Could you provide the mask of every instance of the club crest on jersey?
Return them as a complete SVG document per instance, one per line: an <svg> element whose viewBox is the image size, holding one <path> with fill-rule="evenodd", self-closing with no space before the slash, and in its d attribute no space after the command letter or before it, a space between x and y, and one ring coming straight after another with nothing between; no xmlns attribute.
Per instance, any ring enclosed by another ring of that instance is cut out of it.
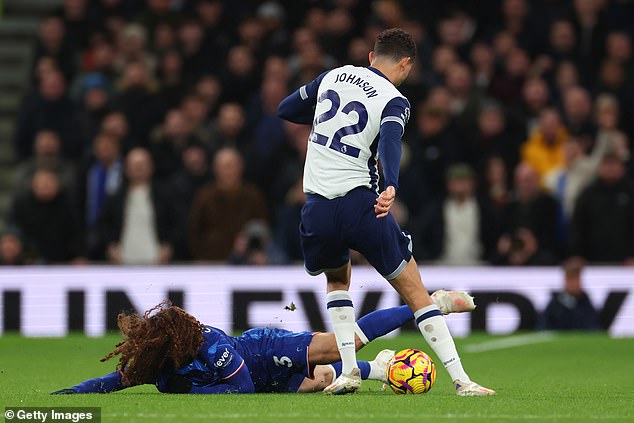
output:
<svg viewBox="0 0 634 423"><path fill-rule="evenodd" d="M401 118L403 119L404 123L407 123L409 121L410 117L410 108L408 107L407 106L402 114L401 112Z"/></svg>

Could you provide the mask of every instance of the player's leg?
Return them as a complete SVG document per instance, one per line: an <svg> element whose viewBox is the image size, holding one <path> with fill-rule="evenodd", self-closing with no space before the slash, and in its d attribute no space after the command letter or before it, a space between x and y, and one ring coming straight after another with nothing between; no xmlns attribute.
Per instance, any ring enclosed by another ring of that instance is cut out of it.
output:
<svg viewBox="0 0 634 423"><path fill-rule="evenodd" d="M327 393L343 393L352 392L360 386L361 380L358 374L354 336L355 322L353 303L348 291L351 271L348 246L342 241L337 218L337 212L339 199L329 200L315 196L308 197L305 205L302 210L300 229L300 237L305 263L305 267L309 274L314 275L325 273L327 281L327 295L326 300L328 312L331 320L339 354L344 365L344 374L337 383L327 389Z"/></svg>
<svg viewBox="0 0 634 423"><path fill-rule="evenodd" d="M327 365L317 365L314 370L314 378L305 378L297 391L299 393L310 393L317 392L321 391L328 386L334 381L335 377L333 370Z"/></svg>
<svg viewBox="0 0 634 423"><path fill-rule="evenodd" d="M448 371L460 395L489 395L495 393L471 382L462 366L452 338L440 309L433 302L423 283L415 261L412 256L411 238L401 230L391 213L378 220L372 210L361 215L358 226L350 229L349 236L352 241L350 247L362 253L379 273L390 282L414 313L417 325L423 336L430 345ZM464 386L470 386L466 391Z"/></svg>
<svg viewBox="0 0 634 423"><path fill-rule="evenodd" d="M438 306L433 304L432 300L424 286L415 261L412 257L399 274L389 281L409 306L414 313L417 325L421 333L439 358L450 375L459 395L469 396L492 395L496 392L482 387L471 381L464 369L445 320Z"/></svg>
<svg viewBox="0 0 634 423"><path fill-rule="evenodd" d="M330 385L324 389L324 393L337 394L343 394L356 391L361 386L361 377L356 358L355 335L355 318L352 300L348 291L350 282L351 265L349 261L344 267L334 270L325 272L327 280L327 307L333 327L337 348L343 364L342 374Z"/></svg>
<svg viewBox="0 0 634 423"><path fill-rule="evenodd" d="M337 377L341 375L342 369L342 362L336 362L328 365L317 365L313 372L314 376L312 379L308 378L304 379L297 392L300 393L309 393L321 391L331 384ZM383 360L383 365L378 364L376 359L370 362L364 361L358 361L362 379L376 380L385 382L386 368L388 360ZM393 357L393 352L389 357Z"/></svg>

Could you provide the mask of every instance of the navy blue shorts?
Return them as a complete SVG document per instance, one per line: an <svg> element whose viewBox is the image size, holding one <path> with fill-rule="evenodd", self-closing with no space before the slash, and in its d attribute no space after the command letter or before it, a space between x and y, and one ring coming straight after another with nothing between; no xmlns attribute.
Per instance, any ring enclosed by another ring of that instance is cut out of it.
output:
<svg viewBox="0 0 634 423"><path fill-rule="evenodd" d="M349 248L360 252L377 271L388 280L392 280L400 274L412 256L411 237L400 228L391 213L380 219L376 218L374 207L377 194L367 188L360 187L349 192L344 196L330 200L322 196L313 194L307 195L307 201L302 210L300 227L301 243L307 272L314 276L326 271L340 268L349 261Z"/></svg>
<svg viewBox="0 0 634 423"><path fill-rule="evenodd" d="M310 366L309 357L309 347L315 332L293 332L281 329L271 328L257 328L246 331L240 337L236 338L238 350L245 360L248 367L257 392L297 392L304 378L312 378L314 369Z"/></svg>

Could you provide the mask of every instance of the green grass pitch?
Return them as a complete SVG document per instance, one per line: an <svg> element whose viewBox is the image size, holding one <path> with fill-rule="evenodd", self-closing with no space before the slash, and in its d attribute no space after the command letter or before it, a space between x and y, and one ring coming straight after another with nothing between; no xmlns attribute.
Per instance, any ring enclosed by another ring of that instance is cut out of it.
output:
<svg viewBox="0 0 634 423"><path fill-rule="evenodd" d="M203 396L159 394L153 386L138 387L110 395L49 396L50 392L111 371L114 363L103 364L98 361L117 341L118 337L90 338L74 336L58 339L27 339L14 336L0 337L0 396L2 406L102 406L102 422L201 422L205 421L296 422L332 422L336 421L361 422L385 421L414 422L598 422L634 422L634 339L611 339L606 335L571 334L542 338L525 335L519 337L494 337L477 335L457 341L465 366L475 380L498 391L497 397L479 398L460 398L455 395L445 369L439 368L436 384L428 394L417 396L397 396L390 391L382 393L380 383L367 381L359 394L331 398L320 394L271 394ZM360 359L370 359L382 348L398 349L412 347L430 351L420 336L409 334L374 342L359 353ZM509 346L508 339L517 340L519 345Z"/></svg>

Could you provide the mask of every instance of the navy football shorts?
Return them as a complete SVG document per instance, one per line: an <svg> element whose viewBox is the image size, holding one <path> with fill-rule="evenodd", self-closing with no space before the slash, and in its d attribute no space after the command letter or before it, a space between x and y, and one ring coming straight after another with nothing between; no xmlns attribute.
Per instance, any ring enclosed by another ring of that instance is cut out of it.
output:
<svg viewBox="0 0 634 423"><path fill-rule="evenodd" d="M400 228L391 214L379 219L376 218L374 207L377 194L366 187L359 187L349 192L344 196L330 200L319 195L311 194L307 195L307 201L302 210L300 227L301 243L307 272L314 276L326 271L337 269L345 265L349 260L349 249L353 249L361 253L378 272L389 281L398 276L412 257L412 246L411 237Z"/></svg>
<svg viewBox="0 0 634 423"><path fill-rule="evenodd" d="M274 328L255 328L244 332L241 337L236 338L238 351L242 354L249 368L256 392L297 392L305 378L313 378L314 369L310 366L309 357L309 347L315 332L293 332L286 330Z"/></svg>

